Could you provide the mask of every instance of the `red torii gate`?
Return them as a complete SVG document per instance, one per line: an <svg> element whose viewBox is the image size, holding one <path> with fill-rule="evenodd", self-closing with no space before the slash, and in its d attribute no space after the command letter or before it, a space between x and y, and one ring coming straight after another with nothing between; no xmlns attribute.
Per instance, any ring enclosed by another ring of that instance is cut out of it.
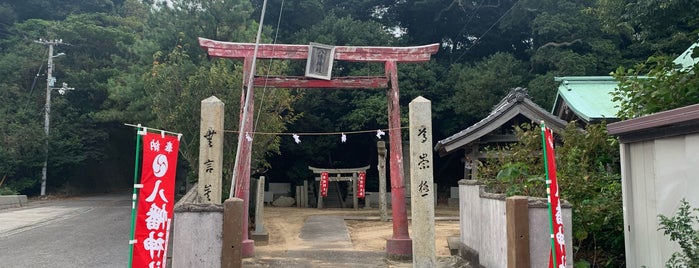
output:
<svg viewBox="0 0 699 268"><path fill-rule="evenodd" d="M251 68L256 44L216 41L199 37L199 44L212 57L228 58L244 61L243 87L241 101L240 125L245 125L245 129L239 130L245 133L252 133L254 102L251 98L248 107L247 118L242 117L247 90L254 92L255 85L276 88L352 88L356 89L379 88L389 88L387 93L388 103L391 190L393 222L393 237L387 240L386 253L390 257L412 256L412 242L409 236L405 201L405 192L403 180L403 161L402 152L397 62L426 62L440 49L438 44L410 47L334 46L334 60L361 62L385 62L385 76L338 77L327 80L321 80L298 76L254 76L253 81L253 88L247 88L247 82L253 72ZM248 238L249 183L252 142L244 139L240 142L241 162L236 171L238 176L235 189L235 196L244 200L242 256L247 257L254 257L254 242ZM259 44L256 57L263 59L280 59L307 60L309 52L309 45L269 44Z"/></svg>

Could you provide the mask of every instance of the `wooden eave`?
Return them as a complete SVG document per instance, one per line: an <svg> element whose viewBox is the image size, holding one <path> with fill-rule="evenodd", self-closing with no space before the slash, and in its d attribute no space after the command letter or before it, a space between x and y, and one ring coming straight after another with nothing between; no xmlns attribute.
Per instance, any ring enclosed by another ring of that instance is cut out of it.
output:
<svg viewBox="0 0 699 268"><path fill-rule="evenodd" d="M534 122L539 122L543 119L549 128L560 131L566 128L566 122L556 117L544 110L527 98L521 100L513 100L509 103L494 111L487 117L479 122L468 128L446 139L439 141L434 149L442 156L446 155L458 149L478 141L483 137L496 130L520 114L528 118Z"/></svg>
<svg viewBox="0 0 699 268"><path fill-rule="evenodd" d="M654 139L695 133L699 133L699 103L693 105L687 106L646 116L613 123L607 125L608 134L618 136L621 143L631 143Z"/></svg>

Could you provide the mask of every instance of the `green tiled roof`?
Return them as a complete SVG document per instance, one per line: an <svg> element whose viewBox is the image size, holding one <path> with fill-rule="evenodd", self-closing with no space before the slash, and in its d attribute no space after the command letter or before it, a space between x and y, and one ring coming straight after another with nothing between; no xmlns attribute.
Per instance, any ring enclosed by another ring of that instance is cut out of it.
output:
<svg viewBox="0 0 699 268"><path fill-rule="evenodd" d="M681 65L680 68L684 70L690 69L695 63L699 62L699 58L692 58L692 54L694 50L698 45L699 47L699 42L693 44L685 51L673 61L676 64Z"/></svg>
<svg viewBox="0 0 699 268"><path fill-rule="evenodd" d="M557 77L554 79L560 83L553 109L554 115L564 101L570 109L579 117L587 122L608 119L617 119L618 103L612 101L612 95L610 94L617 86L618 82L611 76L573 76L569 77Z"/></svg>

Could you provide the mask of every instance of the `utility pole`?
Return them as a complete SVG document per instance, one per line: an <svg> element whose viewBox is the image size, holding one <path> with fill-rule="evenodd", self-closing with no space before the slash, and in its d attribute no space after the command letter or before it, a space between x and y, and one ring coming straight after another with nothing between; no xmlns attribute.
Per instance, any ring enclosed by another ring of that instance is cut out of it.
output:
<svg viewBox="0 0 699 268"><path fill-rule="evenodd" d="M64 55L64 53L53 54L53 50L54 46L64 44L62 39L47 40L39 39L36 43L47 45L49 49L47 67L47 75L46 98L45 110L44 127L46 137L45 138L45 150L44 161L42 170L41 193L43 197L46 193L47 169L49 138L50 115L51 99L51 93L52 89L58 89L61 95L65 94L67 90L73 90L73 88L69 88L66 82L62 83L62 87L58 88L54 88L54 84L56 80L52 75L53 63L53 58Z"/></svg>

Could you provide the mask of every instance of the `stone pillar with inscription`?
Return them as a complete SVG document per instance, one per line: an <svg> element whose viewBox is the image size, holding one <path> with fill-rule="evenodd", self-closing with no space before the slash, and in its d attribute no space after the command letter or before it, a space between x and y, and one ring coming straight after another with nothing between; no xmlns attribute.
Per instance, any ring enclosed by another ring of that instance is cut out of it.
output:
<svg viewBox="0 0 699 268"><path fill-rule="evenodd" d="M431 108L431 102L420 96L411 101L409 106L410 164L411 198L412 229L413 239L413 267L436 267L435 233L434 206L435 191L433 181L433 168Z"/></svg>
<svg viewBox="0 0 699 268"><path fill-rule="evenodd" d="M200 138L199 155L198 186L198 196L197 201L200 203L221 204L222 180L223 147L224 115L224 103L213 95L201 102Z"/></svg>

